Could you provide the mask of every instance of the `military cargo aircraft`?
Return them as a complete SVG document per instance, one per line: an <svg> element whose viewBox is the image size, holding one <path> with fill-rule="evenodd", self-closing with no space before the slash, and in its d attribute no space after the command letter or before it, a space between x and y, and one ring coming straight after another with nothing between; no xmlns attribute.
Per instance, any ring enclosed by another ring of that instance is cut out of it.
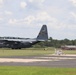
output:
<svg viewBox="0 0 76 75"><path fill-rule="evenodd" d="M12 37L0 37L0 47L2 48L6 48L17 49L26 48L30 47L35 44L42 41L47 41L48 40L48 36L47 27L46 25L43 25L37 37L38 38L26 38Z"/></svg>

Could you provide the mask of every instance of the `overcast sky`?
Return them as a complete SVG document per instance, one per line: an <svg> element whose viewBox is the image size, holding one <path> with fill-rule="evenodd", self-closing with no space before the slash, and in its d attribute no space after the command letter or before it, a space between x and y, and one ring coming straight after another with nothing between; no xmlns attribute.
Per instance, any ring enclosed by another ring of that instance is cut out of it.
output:
<svg viewBox="0 0 76 75"><path fill-rule="evenodd" d="M0 0L0 36L11 36L18 37L33 38L37 37L38 34L43 24L46 24L48 28L49 37L52 37L56 39L66 39L64 38L72 39L76 39L76 0Z"/></svg>

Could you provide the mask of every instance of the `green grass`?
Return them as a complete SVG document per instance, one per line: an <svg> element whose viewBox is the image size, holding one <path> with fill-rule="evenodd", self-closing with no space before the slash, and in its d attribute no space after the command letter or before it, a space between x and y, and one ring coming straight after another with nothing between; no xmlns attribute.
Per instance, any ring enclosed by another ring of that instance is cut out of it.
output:
<svg viewBox="0 0 76 75"><path fill-rule="evenodd" d="M66 54L76 54L76 50L64 50L63 52Z"/></svg>
<svg viewBox="0 0 76 75"><path fill-rule="evenodd" d="M39 67L28 67L14 66L0 66L0 75L76 75L76 69L74 68L53 68Z"/></svg>
<svg viewBox="0 0 76 75"><path fill-rule="evenodd" d="M33 55L40 55L49 54L53 54L54 52L51 48L47 50L45 49L44 51L44 48L29 48L25 49L18 50L6 49L0 49L0 56L20 56Z"/></svg>
<svg viewBox="0 0 76 75"><path fill-rule="evenodd" d="M44 48L46 49L42 48L29 48L18 50L14 49L14 50L8 48L7 50L6 48L4 49L0 48L0 57L7 56L20 56L33 55L41 55L54 54L55 52L55 48L50 48L52 47L48 48ZM76 54L76 50L63 50L63 53L66 54Z"/></svg>

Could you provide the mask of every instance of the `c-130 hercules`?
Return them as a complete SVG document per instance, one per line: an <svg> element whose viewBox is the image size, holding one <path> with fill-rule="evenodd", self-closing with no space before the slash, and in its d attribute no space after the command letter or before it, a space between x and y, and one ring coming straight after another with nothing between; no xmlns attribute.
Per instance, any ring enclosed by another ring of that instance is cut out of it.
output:
<svg viewBox="0 0 76 75"><path fill-rule="evenodd" d="M34 39L28 38L24 38L10 37L1 37L0 40L0 46L1 48L5 48L18 49L24 48L33 47L31 46L39 42L43 41L47 41L48 40L48 36L47 27L46 25L43 25L37 37L38 38L32 38Z"/></svg>

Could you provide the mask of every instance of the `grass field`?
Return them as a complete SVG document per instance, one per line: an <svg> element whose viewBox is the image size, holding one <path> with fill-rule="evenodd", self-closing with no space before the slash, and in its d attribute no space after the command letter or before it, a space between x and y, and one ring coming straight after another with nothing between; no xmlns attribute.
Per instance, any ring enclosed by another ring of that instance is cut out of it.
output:
<svg viewBox="0 0 76 75"><path fill-rule="evenodd" d="M39 67L28 67L14 66L0 66L0 75L76 75L76 69L74 68L53 68Z"/></svg>
<svg viewBox="0 0 76 75"><path fill-rule="evenodd" d="M46 49L42 48L30 48L18 50L6 49L2 49L1 47L0 52L0 56L20 56L33 55L41 55L54 54L55 50L55 48L44 48ZM68 54L76 54L76 50L64 50L63 53Z"/></svg>
<svg viewBox="0 0 76 75"><path fill-rule="evenodd" d="M54 53L54 50L51 48L47 50L43 48L29 48L25 49L17 50L19 49L15 50L9 49L0 49L0 56L19 56L32 55L39 55L50 54Z"/></svg>

